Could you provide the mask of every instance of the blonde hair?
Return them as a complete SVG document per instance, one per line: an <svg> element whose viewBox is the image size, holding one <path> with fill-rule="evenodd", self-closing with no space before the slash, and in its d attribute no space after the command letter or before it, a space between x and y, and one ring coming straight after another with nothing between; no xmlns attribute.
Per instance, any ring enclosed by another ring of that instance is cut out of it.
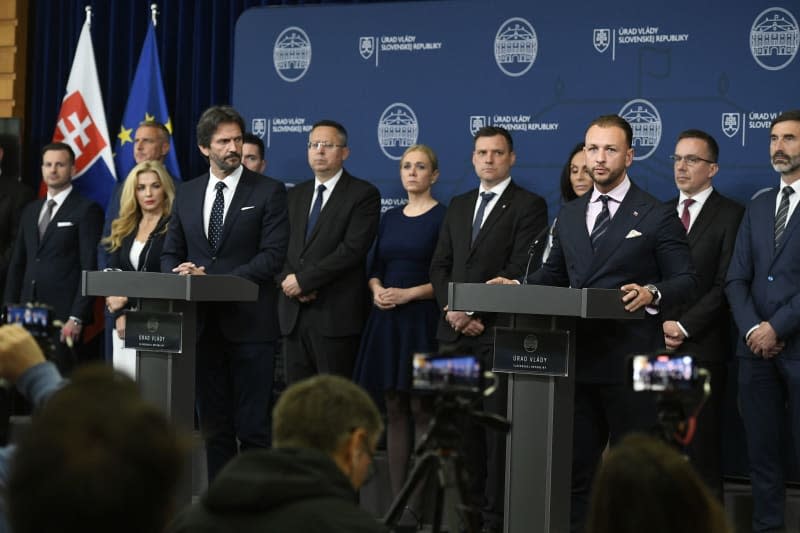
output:
<svg viewBox="0 0 800 533"><path fill-rule="evenodd" d="M438 171L438 159L433 149L426 145L422 144L414 144L405 150L400 160L400 164L402 167L402 163L406 156L407 155L412 152L417 151L424 153L428 158L430 162L432 171Z"/></svg>
<svg viewBox="0 0 800 533"><path fill-rule="evenodd" d="M101 241L106 247L108 251L112 252L120 248L124 238L136 230L139 222L142 218L142 212L135 195L135 190L138 183L137 177L142 173L151 172L156 174L165 192L165 196L162 208L162 217L170 214L175 195L175 184L163 164L157 161L146 161L136 165L130 172L125 180L120 199L120 209L118 217L112 221L111 233ZM166 224L161 233L167 232Z"/></svg>

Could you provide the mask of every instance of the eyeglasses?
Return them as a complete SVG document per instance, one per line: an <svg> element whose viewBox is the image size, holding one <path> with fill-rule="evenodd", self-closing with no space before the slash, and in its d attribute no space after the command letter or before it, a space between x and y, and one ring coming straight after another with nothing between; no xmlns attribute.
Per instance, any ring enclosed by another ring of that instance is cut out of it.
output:
<svg viewBox="0 0 800 533"><path fill-rule="evenodd" d="M669 157L673 162L674 164L678 164L684 160L688 166L693 166L697 165L701 161L711 164L715 164L716 162L693 155L682 156L676 155L670 155Z"/></svg>
<svg viewBox="0 0 800 533"><path fill-rule="evenodd" d="M317 141L319 142L308 142L307 146L309 150L314 149L318 150L323 149L342 148L346 146L342 144L335 144L328 142Z"/></svg>

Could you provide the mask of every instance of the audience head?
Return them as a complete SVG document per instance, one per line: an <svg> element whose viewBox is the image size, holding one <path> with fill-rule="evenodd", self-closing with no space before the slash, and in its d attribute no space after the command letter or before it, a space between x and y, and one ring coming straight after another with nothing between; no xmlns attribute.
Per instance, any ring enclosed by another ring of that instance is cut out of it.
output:
<svg viewBox="0 0 800 533"><path fill-rule="evenodd" d="M321 180L326 180L336 175L343 167L343 163L349 155L348 138L347 132L343 125L335 121L329 120L321 120L313 125L309 135L308 150L308 161L317 178Z"/></svg>
<svg viewBox="0 0 800 533"><path fill-rule="evenodd" d="M601 193L606 193L612 190L622 183L625 177L627 168L632 164L634 152L631 144L633 136L632 129L628 122L618 115L603 115L592 121L586 132L584 151L586 155L586 165L594 183L594 187Z"/></svg>
<svg viewBox="0 0 800 533"><path fill-rule="evenodd" d="M701 130L691 129L679 133L673 157L674 166L674 176L677 188L688 196L691 197L709 188L713 177L719 170L718 162L719 148L715 139L709 134Z"/></svg>
<svg viewBox="0 0 800 533"><path fill-rule="evenodd" d="M612 447L607 457L603 461L595 478L587 525L587 533L709 533L725 533L729 531L723 509L695 472L687 459L665 443L643 434L632 434L623 439L619 445Z"/></svg>
<svg viewBox="0 0 800 533"><path fill-rule="evenodd" d="M474 150L472 160L476 173L480 179L484 189L492 188L510 176L510 171L515 162L516 156L513 147L513 140L510 133L504 128L493 126L486 126L479 129L474 136Z"/></svg>
<svg viewBox="0 0 800 533"><path fill-rule="evenodd" d="M54 195L67 189L71 184L72 177L75 175L75 155L73 150L68 144L61 142L55 142L44 146L41 152L42 162L42 178L46 185L50 194Z"/></svg>
<svg viewBox="0 0 800 533"><path fill-rule="evenodd" d="M157 161L146 161L136 165L129 173L125 180L120 198L120 210L118 218L113 221L110 235L102 240L111 252L122 246L122 240L136 230L139 222L145 214L151 214L163 217L170 215L175 195L175 185L170 175L162 163ZM166 224L161 231L166 232Z"/></svg>
<svg viewBox="0 0 800 533"><path fill-rule="evenodd" d="M133 152L136 163L141 163L145 161L159 161L163 163L170 149L170 133L166 126L157 121L145 121L140 123L135 133Z"/></svg>
<svg viewBox="0 0 800 533"><path fill-rule="evenodd" d="M800 177L800 109L783 112L774 119L771 125L770 136L770 155L773 168L782 175L783 180L788 183L792 183Z"/></svg>
<svg viewBox="0 0 800 533"><path fill-rule="evenodd" d="M50 398L21 439L11 466L7 497L10 522L15 533L40 533L46 531L58 531L62 533L125 533L158 532L163 530L173 511L174 493L183 469L184 445L161 411L141 399L136 384L126 376L100 365L77 369L70 382Z"/></svg>
<svg viewBox="0 0 800 533"><path fill-rule="evenodd" d="M231 106L212 106L202 113L197 125L197 144L203 155L208 158L212 173L216 176L221 178L229 175L240 166L242 159L242 149L244 129L244 121L240 114Z"/></svg>
<svg viewBox="0 0 800 533"><path fill-rule="evenodd" d="M251 133L245 133L243 137L243 149L242 147L243 157L242 162L244 166L250 170L259 174L263 174L266 168L267 163L265 157L265 148L262 139Z"/></svg>
<svg viewBox="0 0 800 533"><path fill-rule="evenodd" d="M585 163L586 159L583 149L585 144L581 141L572 150L562 170L560 177L560 185L562 202L568 202L581 196L592 189L593 183Z"/></svg>
<svg viewBox="0 0 800 533"><path fill-rule="evenodd" d="M273 411L273 448L301 448L317 450L330 456L351 482L354 488L358 489L366 479L375 449L383 428L381 416L373 401L365 391L348 379L333 375L321 374L293 384L282 393Z"/></svg>
<svg viewBox="0 0 800 533"><path fill-rule="evenodd" d="M435 183L439 176L438 163L438 159L434 151L428 146L421 144L415 144L406 149L400 161L401 178L404 189L410 194L429 194L431 186Z"/></svg>

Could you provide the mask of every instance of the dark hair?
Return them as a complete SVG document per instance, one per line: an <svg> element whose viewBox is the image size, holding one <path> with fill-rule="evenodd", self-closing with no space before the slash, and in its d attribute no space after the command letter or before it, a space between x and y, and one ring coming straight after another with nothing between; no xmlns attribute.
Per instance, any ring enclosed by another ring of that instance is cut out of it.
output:
<svg viewBox="0 0 800 533"><path fill-rule="evenodd" d="M772 122L770 128L774 127L778 123L786 121L796 121L800 122L800 109L786 111L777 116Z"/></svg>
<svg viewBox="0 0 800 533"><path fill-rule="evenodd" d="M474 141L481 137L493 137L499 135L503 136L506 140L510 152L514 151L512 136L508 130L502 127L496 126L484 126L477 131L474 135Z"/></svg>
<svg viewBox="0 0 800 533"><path fill-rule="evenodd" d="M338 133L340 137L340 143L345 146L349 145L348 144L348 135L347 131L344 126L340 123L332 120L325 119L317 122L312 126L311 132L312 132L319 127L330 127L335 129Z"/></svg>
<svg viewBox="0 0 800 533"><path fill-rule="evenodd" d="M677 141L684 139L699 139L705 142L709 151L711 160L716 163L719 158L719 147L717 141L711 135L704 131L697 129L689 129L682 132L678 135Z"/></svg>
<svg viewBox="0 0 800 533"><path fill-rule="evenodd" d="M568 202L577 198L578 197L574 190L570 179L571 173L571 159L577 154L583 151L584 146L584 142L578 142L572 150L569 155L564 166L563 166L560 177L560 186L562 202Z"/></svg>
<svg viewBox="0 0 800 533"><path fill-rule="evenodd" d="M243 118L233 107L225 105L226 106L213 106L204 111L198 122L196 130L197 140L198 145L204 147L209 147L213 136L221 124L230 123L234 123L238 125L243 133L245 131Z"/></svg>
<svg viewBox="0 0 800 533"><path fill-rule="evenodd" d="M163 530L173 510L175 489L183 471L186 446L160 410L141 399L137 385L129 378L102 365L88 365L73 372L71 381L49 399L41 412L34 416L30 427L22 437L11 465L7 496L10 522L15 533L36 533L46 531L58 531L64 533L86 533L99 532L134 533Z"/></svg>
<svg viewBox="0 0 800 533"><path fill-rule="evenodd" d="M586 533L639 533L643 531L650 533L724 533L729 531L724 513L719 503L695 472L687 459L665 443L643 434L631 434L610 449L608 456L602 461L594 482L587 524Z"/></svg>
<svg viewBox="0 0 800 533"><path fill-rule="evenodd" d="M153 128L159 130L161 138L161 142L169 144L170 143L171 133L165 125L160 122L153 120L146 120L148 121L143 121L138 124L137 129L142 127L146 127Z"/></svg>
<svg viewBox="0 0 800 533"><path fill-rule="evenodd" d="M248 132L243 135L243 144L252 144L257 146L260 158L263 160L265 155L265 148L262 139L255 135L249 132Z"/></svg>
<svg viewBox="0 0 800 533"><path fill-rule="evenodd" d="M623 130L628 148L632 147L633 133L631 125L623 118L618 115L612 114L608 115L602 115L594 119L587 128L587 132L592 126L597 126L602 128L617 127Z"/></svg>
<svg viewBox="0 0 800 533"><path fill-rule="evenodd" d="M278 448L304 448L313 449L328 454L334 454L355 428L363 428L371 438L377 440L383 428L381 416L370 396L360 387L348 379L334 375L322 374L294 383L282 393L273 411L273 447Z"/></svg>
<svg viewBox="0 0 800 533"><path fill-rule="evenodd" d="M46 152L51 151L64 151L68 153L70 161L70 163L74 165L75 161L75 154L72 148L68 144L61 142L54 142L44 146L41 151L42 160Z"/></svg>

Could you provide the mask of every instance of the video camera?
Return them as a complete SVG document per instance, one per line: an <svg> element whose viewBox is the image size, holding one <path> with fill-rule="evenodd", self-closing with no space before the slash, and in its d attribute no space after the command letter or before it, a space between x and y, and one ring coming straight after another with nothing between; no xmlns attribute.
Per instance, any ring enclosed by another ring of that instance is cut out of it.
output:
<svg viewBox="0 0 800 533"><path fill-rule="evenodd" d="M3 307L0 319L4 324L20 324L34 337L42 348L46 358L51 359L55 349L55 339L58 332L58 326L54 321L52 307L39 303L28 303L24 304L10 304Z"/></svg>
<svg viewBox="0 0 800 533"><path fill-rule="evenodd" d="M710 382L710 375L707 370L697 365L695 357L687 353L668 353L661 352L653 354L638 354L630 357L628 377L633 391L655 393L658 412L658 420L657 431L663 440L680 448L686 447L693 438L696 427L696 419L711 391Z"/></svg>

